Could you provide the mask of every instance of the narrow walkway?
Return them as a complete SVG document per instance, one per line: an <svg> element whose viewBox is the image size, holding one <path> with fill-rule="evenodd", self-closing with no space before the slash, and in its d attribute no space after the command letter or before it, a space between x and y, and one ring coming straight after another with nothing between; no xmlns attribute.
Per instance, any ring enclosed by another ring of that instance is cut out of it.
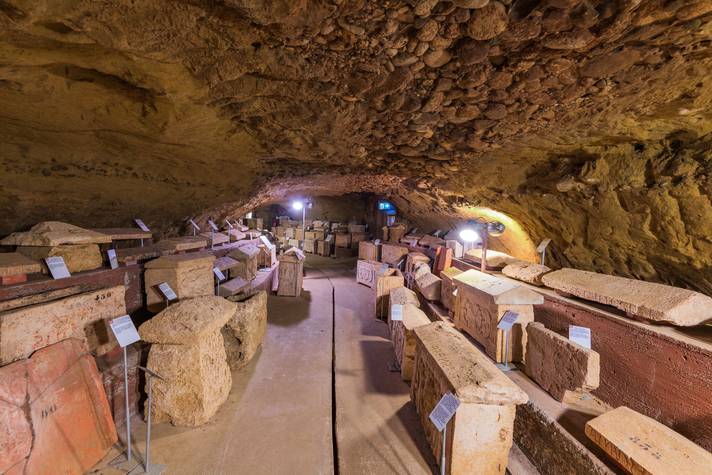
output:
<svg viewBox="0 0 712 475"><path fill-rule="evenodd" d="M409 387L401 381L399 373L388 372L387 364L394 357L386 325L374 319L369 289L355 282L354 262L309 256L302 297L297 298L270 296L267 336L261 350L247 367L233 374L233 387L228 400L208 424L195 429L179 428L164 423L154 427L152 439L152 462L167 465L167 474L228 474L271 475L336 474L332 436L333 422L337 433L338 469L339 474L433 474L434 464L409 398ZM332 320L335 316L335 330L336 419L332 418ZM137 422L133 430L135 448L143 455L145 425ZM336 313L332 313L332 283L335 287ZM121 473L104 467L99 472L103 474Z"/></svg>

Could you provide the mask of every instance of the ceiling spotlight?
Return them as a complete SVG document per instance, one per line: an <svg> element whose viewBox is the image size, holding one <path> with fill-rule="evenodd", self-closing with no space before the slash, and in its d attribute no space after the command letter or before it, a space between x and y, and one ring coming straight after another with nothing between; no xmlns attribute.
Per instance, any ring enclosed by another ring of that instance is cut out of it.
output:
<svg viewBox="0 0 712 475"><path fill-rule="evenodd" d="M494 236L500 236L504 233L505 229L505 225L503 223L496 221L491 222L487 223L487 230L489 235Z"/></svg>
<svg viewBox="0 0 712 475"><path fill-rule="evenodd" d="M304 205L302 201L296 201L292 202L292 207L293 209L298 211L303 209Z"/></svg>
<svg viewBox="0 0 712 475"><path fill-rule="evenodd" d="M474 242L479 240L480 238L479 234L474 230L469 228L464 228L466 229L461 230L459 234L459 236L463 241L468 242Z"/></svg>

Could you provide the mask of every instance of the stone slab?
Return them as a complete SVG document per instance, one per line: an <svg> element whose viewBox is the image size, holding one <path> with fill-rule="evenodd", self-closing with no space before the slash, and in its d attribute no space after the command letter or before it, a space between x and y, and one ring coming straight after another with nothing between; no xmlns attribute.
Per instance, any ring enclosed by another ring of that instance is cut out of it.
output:
<svg viewBox="0 0 712 475"><path fill-rule="evenodd" d="M389 331L392 336L393 331L392 310L394 304L405 305L412 305L416 307L420 307L420 302L416 293L406 287L397 287L391 289L389 295L388 321Z"/></svg>
<svg viewBox="0 0 712 475"><path fill-rule="evenodd" d="M232 371L238 370L248 364L258 351L265 337L267 328L267 292L261 291L246 300L235 302L237 307L233 315L221 331L223 337L228 363Z"/></svg>
<svg viewBox="0 0 712 475"><path fill-rule="evenodd" d="M380 246L375 244L373 241L360 241L358 244L358 258L362 260L379 261L380 253Z"/></svg>
<svg viewBox="0 0 712 475"><path fill-rule="evenodd" d="M90 244L111 243L110 236L66 223L49 221L39 223L32 227L29 231L13 233L0 241L0 245L29 246L36 246L51 247L63 245L80 244Z"/></svg>
<svg viewBox="0 0 712 475"><path fill-rule="evenodd" d="M87 349L100 355L112 348L115 344L108 325L108 320L126 314L125 299L125 291L123 285L70 296L53 301L7 311L0 314L0 364L6 364L29 356L36 350L71 337L84 341Z"/></svg>
<svg viewBox="0 0 712 475"><path fill-rule="evenodd" d="M441 282L441 291L440 300L442 304L446 309L451 310L455 309L455 297L453 294L456 288L454 284L453 278L463 272L463 271L454 267L450 267L440 272Z"/></svg>
<svg viewBox="0 0 712 475"><path fill-rule="evenodd" d="M598 353L583 347L556 333L545 328L543 324L536 322L527 324L527 343L525 373L553 397L562 402L572 402L580 398L582 394L598 388L600 375L600 357Z"/></svg>
<svg viewBox="0 0 712 475"><path fill-rule="evenodd" d="M503 252L488 249L487 252L486 266L490 269L500 269L507 265L518 261L518 259ZM464 259L470 260L479 264L481 262L482 250L481 248L467 250L464 255Z"/></svg>
<svg viewBox="0 0 712 475"><path fill-rule="evenodd" d="M416 343L415 369L411 385L411 397L436 460L440 460L441 450L441 435L429 419L429 414L443 395L451 391L460 401L460 406L447 428L446 474L504 474L512 441L513 427L516 405L527 403L528 396L500 372L495 365L459 332L443 322L437 322L415 328Z"/></svg>
<svg viewBox="0 0 712 475"><path fill-rule="evenodd" d="M217 268L222 271L226 271L240 264L238 261L228 256L222 256L224 257L217 258L213 264L213 266Z"/></svg>
<svg viewBox="0 0 712 475"><path fill-rule="evenodd" d="M383 243L381 246L381 262L396 266L401 259L408 254L409 250L407 246L399 245L395 244Z"/></svg>
<svg viewBox="0 0 712 475"><path fill-rule="evenodd" d="M426 255L422 253L418 252L409 252L406 259L405 272L409 273L413 272L417 264L424 263L429 265L431 259Z"/></svg>
<svg viewBox="0 0 712 475"><path fill-rule="evenodd" d="M131 240L152 239L152 233L133 228L99 228L97 229L92 229L92 231L102 234L108 235L112 241L127 240Z"/></svg>
<svg viewBox="0 0 712 475"><path fill-rule="evenodd" d="M200 233L200 237L204 238L207 242L207 246L215 246L226 243L230 242L230 237L226 234L218 232L209 233L211 232L206 232L204 233Z"/></svg>
<svg viewBox="0 0 712 475"><path fill-rule="evenodd" d="M680 326L691 326L703 324L712 320L712 298L693 291L660 284L568 268L564 268L542 276L542 282L548 287L585 299L616 307L624 311L631 317Z"/></svg>
<svg viewBox="0 0 712 475"><path fill-rule="evenodd" d="M168 251L157 245L150 245L138 247L116 249L118 263L128 264L157 258L165 254L173 251Z"/></svg>
<svg viewBox="0 0 712 475"><path fill-rule="evenodd" d="M515 283L501 279L493 275L471 269L452 277L458 288L473 289L485 294L489 295L493 303L500 305L519 305L530 304L528 305L542 304L544 300L542 295Z"/></svg>
<svg viewBox="0 0 712 475"><path fill-rule="evenodd" d="M391 337L394 347L396 358L401 370L401 376L404 381L410 381L412 378L414 367L416 342L414 329L420 326L429 324L431 322L424 312L415 305L411 304L403 304L402 320L392 321L392 328Z"/></svg>
<svg viewBox="0 0 712 475"><path fill-rule="evenodd" d="M250 285L250 281L245 280L241 277L235 277L219 285L218 295L222 297L227 297L236 295L241 293L249 289Z"/></svg>
<svg viewBox="0 0 712 475"><path fill-rule="evenodd" d="M546 274L552 271L549 267L540 264L523 261L516 261L505 266L502 270L503 274L511 278L535 285L539 286L543 285L541 278Z"/></svg>
<svg viewBox="0 0 712 475"><path fill-rule="evenodd" d="M402 274L399 270L391 268L381 268L376 274L376 282L373 288L374 306L376 317L385 321L390 311L390 293L392 289L403 287L405 282Z"/></svg>
<svg viewBox="0 0 712 475"><path fill-rule="evenodd" d="M196 236L185 236L183 237L167 238L160 241L155 245L160 249L176 252L187 251L192 251L202 249L208 246L208 242L205 238Z"/></svg>
<svg viewBox="0 0 712 475"><path fill-rule="evenodd" d="M96 269L102 267L103 263L103 259L98 245L94 244L77 244L75 245L62 245L47 247L40 246L32 247L18 246L17 251L31 259L42 262L43 273L49 274L49 272L43 260L47 257L56 256L62 256L70 273L74 273Z"/></svg>
<svg viewBox="0 0 712 475"><path fill-rule="evenodd" d="M440 299L441 293L441 279L434 274L429 272L428 272L421 275L415 279L415 286L424 298L430 301L436 301Z"/></svg>
<svg viewBox="0 0 712 475"><path fill-rule="evenodd" d="M98 371L92 355L85 354L82 341L74 339L68 339L37 351L30 359L18 361L8 366L0 368L0 432L6 432L0 440L0 471L7 473L45 473L82 474L87 472L105 456L118 438Z"/></svg>
<svg viewBox="0 0 712 475"><path fill-rule="evenodd" d="M666 474L683 473L693 475L708 475L712 469L712 454L666 426L625 406L621 406L587 422L585 430L587 436L598 445L629 474Z"/></svg>
<svg viewBox="0 0 712 475"><path fill-rule="evenodd" d="M42 266L39 261L32 259L21 253L15 252L11 252L7 253L0 253L0 277L11 276L22 274L30 274L42 272Z"/></svg>

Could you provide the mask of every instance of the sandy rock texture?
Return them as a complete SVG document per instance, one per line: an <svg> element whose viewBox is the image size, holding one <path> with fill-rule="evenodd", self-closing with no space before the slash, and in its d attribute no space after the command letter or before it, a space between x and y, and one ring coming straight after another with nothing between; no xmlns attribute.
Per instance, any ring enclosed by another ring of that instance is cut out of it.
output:
<svg viewBox="0 0 712 475"><path fill-rule="evenodd" d="M246 300L235 302L237 306L235 313L221 330L227 356L227 360L231 370L236 370L248 364L258 351L264 339L267 328L267 294L264 290Z"/></svg>
<svg viewBox="0 0 712 475"><path fill-rule="evenodd" d="M462 219L476 206L487 206L512 216L534 240L553 238L548 265L568 266L680 285L712 293L711 191L712 65L710 42L712 12L707 1L629 0L512 1L362 0L307 2L232 0L227 2L7 0L0 11L0 101L3 111L0 121L0 234L8 234L49 218L95 227L122 226L139 214L158 234L177 231L188 215L230 217L303 188L313 196L370 190L391 195L401 211L424 223Z"/></svg>

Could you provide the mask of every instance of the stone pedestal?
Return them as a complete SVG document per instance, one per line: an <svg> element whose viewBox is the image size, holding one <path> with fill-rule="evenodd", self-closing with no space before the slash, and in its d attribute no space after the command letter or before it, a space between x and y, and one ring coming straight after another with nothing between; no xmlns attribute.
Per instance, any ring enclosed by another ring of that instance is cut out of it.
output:
<svg viewBox="0 0 712 475"><path fill-rule="evenodd" d="M139 334L144 341L152 343L148 358L147 367L162 376L165 380L153 379L153 423L170 421L173 425L195 427L203 424L211 418L228 397L232 381L221 330L235 314L237 305L221 297L207 296L183 300L170 306L139 327Z"/></svg>
<svg viewBox="0 0 712 475"><path fill-rule="evenodd" d="M412 378L414 366L416 342L414 329L420 326L429 324L431 322L424 312L414 305L410 304L406 304L402 306L402 320L391 321L392 329L391 336L397 361L400 366L402 379L409 382Z"/></svg>
<svg viewBox="0 0 712 475"><path fill-rule="evenodd" d="M446 473L455 475L466 474L504 474L512 444L513 424L517 404L525 404L528 400L527 395L504 375L494 364L458 331L442 322L437 322L415 328L416 343L415 368L411 385L411 397L436 460L441 460L441 434L429 419L429 415L444 394L451 391L459 400L461 405L447 426Z"/></svg>
<svg viewBox="0 0 712 475"><path fill-rule="evenodd" d="M215 258L210 252L194 253L166 256L155 259L146 263L144 276L148 310L156 312L166 307L165 298L158 288L159 283L167 282L180 299L211 295L215 293L213 269Z"/></svg>
<svg viewBox="0 0 712 475"><path fill-rule="evenodd" d="M475 270L469 270L453 277L458 292L454 317L455 326L471 335L477 341L484 346L486 354L498 362L525 362L526 342L526 325L534 320L533 305L543 304L543 296L521 286ZM496 327L506 311L516 312L519 316L510 333L509 354L505 355L504 332Z"/></svg>
<svg viewBox="0 0 712 475"><path fill-rule="evenodd" d="M242 368L250 362L260 347L265 337L267 326L267 294L264 290L245 300L236 302L236 311L221 331L223 337L228 363L232 371Z"/></svg>

